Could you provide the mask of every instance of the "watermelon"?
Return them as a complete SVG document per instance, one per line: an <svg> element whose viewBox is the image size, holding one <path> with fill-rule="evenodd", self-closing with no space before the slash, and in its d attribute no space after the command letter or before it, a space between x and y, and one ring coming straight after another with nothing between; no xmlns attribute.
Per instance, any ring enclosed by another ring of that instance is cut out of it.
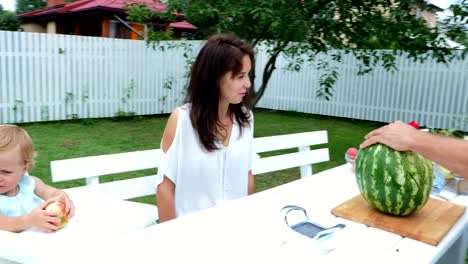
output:
<svg viewBox="0 0 468 264"><path fill-rule="evenodd" d="M432 189L433 173L433 169L432 162L418 154L413 152L402 152L394 150L382 144L375 144L364 149L360 149L355 161L355 174L358 186L362 195L372 207L384 213L393 215L402 216L410 215L424 206L428 200Z"/></svg>

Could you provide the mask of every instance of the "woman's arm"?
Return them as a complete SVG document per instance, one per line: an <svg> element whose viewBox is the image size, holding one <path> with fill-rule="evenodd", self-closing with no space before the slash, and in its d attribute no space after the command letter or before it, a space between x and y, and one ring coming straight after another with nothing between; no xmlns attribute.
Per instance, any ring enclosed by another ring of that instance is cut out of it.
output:
<svg viewBox="0 0 468 264"><path fill-rule="evenodd" d="M248 175L248 195L250 195L254 193L255 192L255 188L254 177L252 173L252 170L249 170Z"/></svg>
<svg viewBox="0 0 468 264"><path fill-rule="evenodd" d="M159 215L159 221L160 223L171 220L176 218L175 201L175 183L166 176L164 176L163 181L158 185L157 190L157 203ZM178 109L174 110L169 118L166 126L164 132L161 144L161 148L164 153L168 152L173 141L175 136L177 126L178 114Z"/></svg>
<svg viewBox="0 0 468 264"><path fill-rule="evenodd" d="M176 218L175 201L174 197L175 189L175 184L170 180L165 175L163 181L158 185L157 192L157 201L159 217L159 221L160 223L171 220Z"/></svg>

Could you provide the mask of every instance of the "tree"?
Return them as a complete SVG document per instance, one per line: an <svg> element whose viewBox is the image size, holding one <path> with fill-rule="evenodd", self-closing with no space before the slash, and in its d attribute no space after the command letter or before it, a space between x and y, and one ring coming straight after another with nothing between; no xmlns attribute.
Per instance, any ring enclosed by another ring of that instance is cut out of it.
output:
<svg viewBox="0 0 468 264"><path fill-rule="evenodd" d="M44 0L16 0L16 10L17 14L20 14L33 11L47 7L46 6L46 1Z"/></svg>
<svg viewBox="0 0 468 264"><path fill-rule="evenodd" d="M176 11L186 15L187 20L199 27L198 37L203 38L215 32L232 32L249 42L255 47L261 44L266 46L269 56L261 77L261 84L254 87L255 104L259 101L266 89L269 81L277 66L277 59L281 55L289 59L289 68L298 71L305 63L316 62L317 67L325 73L319 79L320 87L316 94L328 100L333 96L333 88L338 76L338 71L325 60L315 61L319 54L327 54L333 61L340 62L344 54L353 54L359 62L356 74L366 74L379 65L388 70L396 70L396 57L402 53L420 62L433 57L439 62L447 63L455 58L455 53L444 45L446 40L440 37L440 32L435 28L431 29L423 19L416 16L416 9L428 10L432 7L421 0L363 0L359 1L341 0L241 0L237 1L223 0L168 0L169 12ZM255 76L252 70L252 81Z"/></svg>
<svg viewBox="0 0 468 264"><path fill-rule="evenodd" d="M3 9L3 8L0 4L0 30L13 31L18 31L20 28L20 22L19 20L14 13Z"/></svg>
<svg viewBox="0 0 468 264"><path fill-rule="evenodd" d="M468 0L463 0L457 5L452 5L450 9L454 15L449 16L443 21L442 26L442 31L446 31L446 35L453 40L458 42L468 48Z"/></svg>

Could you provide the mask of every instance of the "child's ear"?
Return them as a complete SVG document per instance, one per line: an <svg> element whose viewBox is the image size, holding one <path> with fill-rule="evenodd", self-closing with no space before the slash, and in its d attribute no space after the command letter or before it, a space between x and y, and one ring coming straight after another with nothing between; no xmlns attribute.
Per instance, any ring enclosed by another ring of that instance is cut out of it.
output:
<svg viewBox="0 0 468 264"><path fill-rule="evenodd" d="M23 170L23 174L27 173L27 171L28 173L31 167L31 163L28 162L24 165Z"/></svg>

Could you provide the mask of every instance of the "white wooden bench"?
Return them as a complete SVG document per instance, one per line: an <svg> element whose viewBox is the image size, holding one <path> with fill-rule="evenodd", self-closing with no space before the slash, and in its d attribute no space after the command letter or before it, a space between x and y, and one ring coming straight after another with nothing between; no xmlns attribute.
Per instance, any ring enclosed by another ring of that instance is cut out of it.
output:
<svg viewBox="0 0 468 264"><path fill-rule="evenodd" d="M65 190L70 196L74 202L76 207L82 206L86 207L89 203L93 204L93 199L111 199L124 200L149 195L154 195L156 191L156 169L153 175L146 176L100 183L100 177L112 174L129 172L157 168L162 154L161 150L157 149L104 155L84 157L71 159L51 161L51 173L53 182L58 182L77 179L86 179L86 185L78 187L70 188ZM146 227L155 223L158 218L158 214L157 207L154 205L125 201L125 207L137 212L138 217L135 217L134 221L121 229L140 229Z"/></svg>
<svg viewBox="0 0 468 264"><path fill-rule="evenodd" d="M297 167L300 167L301 178L312 175L312 164L329 161L329 153L328 148L325 148L310 150L310 146L328 143L327 131L317 131L315 132L309 132L263 137L254 139L254 149L257 154L260 153L293 148L298 148L298 152L284 154L261 158L255 161L253 167L253 175Z"/></svg>
<svg viewBox="0 0 468 264"><path fill-rule="evenodd" d="M122 200L149 195L154 195L156 191L156 174L147 176L101 183L99 178L112 174L158 168L162 153L160 149L148 150L68 159L52 161L51 166L52 181L57 182L86 178L86 185L67 189L67 193L74 197L98 196ZM329 160L329 153L327 148L310 150L310 145L324 144L328 142L327 131L318 131L257 138L254 139L254 150L258 153L294 148L298 148L298 152L259 158L254 161L253 168L254 175L296 167L300 167L301 177L312 175L311 164ZM148 217L157 218L157 209L155 205L147 205Z"/></svg>
<svg viewBox="0 0 468 264"><path fill-rule="evenodd" d="M156 186L156 169L153 175L108 182L104 183L100 183L100 177L106 175L136 171L148 169L153 169L158 168L162 153L160 149L149 150L85 157L62 160L51 161L51 173L53 182L58 182L77 179L86 179L86 185L67 189L67 192L80 194L84 192L96 195L119 199L128 199L155 194Z"/></svg>

